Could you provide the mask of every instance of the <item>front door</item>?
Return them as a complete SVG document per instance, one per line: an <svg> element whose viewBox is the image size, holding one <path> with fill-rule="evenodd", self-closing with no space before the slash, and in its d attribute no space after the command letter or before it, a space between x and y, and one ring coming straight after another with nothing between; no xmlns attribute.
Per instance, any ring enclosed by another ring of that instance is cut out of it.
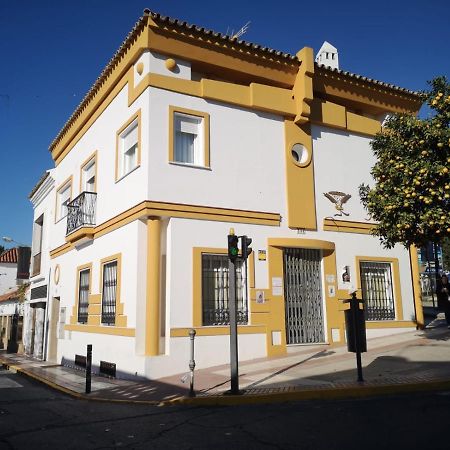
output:
<svg viewBox="0 0 450 450"><path fill-rule="evenodd" d="M287 344L300 344L321 343L325 342L324 330L323 307L321 275L321 251L313 249L287 248L284 251L284 284L285 304L286 338Z"/></svg>

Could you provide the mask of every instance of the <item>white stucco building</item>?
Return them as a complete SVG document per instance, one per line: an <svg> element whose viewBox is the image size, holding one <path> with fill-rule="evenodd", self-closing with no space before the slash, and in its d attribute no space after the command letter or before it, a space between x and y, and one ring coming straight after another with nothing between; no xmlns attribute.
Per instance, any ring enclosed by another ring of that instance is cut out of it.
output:
<svg viewBox="0 0 450 450"><path fill-rule="evenodd" d="M399 111L416 112L422 103L416 93L314 64L312 49L304 48L295 56L245 43L146 11L49 148L56 165L50 174L55 186L47 195L50 213L46 247L49 251L48 271L40 271L48 287L47 304L59 305L49 317L57 318L56 360L70 362L86 352L86 344L93 344L93 362L97 368L103 362L116 364L117 375L156 378L188 370L190 328L196 328L196 361L199 368L229 361L227 237L230 228L254 239L247 269L239 269L239 354L241 359L284 354L289 345L324 343L332 346L345 343L343 303L352 284L366 298L368 337L415 328L422 320L418 299L416 266L411 270L410 252L400 247L386 252L370 234L372 224L359 200L358 185L370 181L370 169L374 162L369 143L387 113Z"/></svg>
<svg viewBox="0 0 450 450"><path fill-rule="evenodd" d="M30 270L30 288L24 306L24 352L28 355L41 359L57 360L57 329L59 321L59 298L55 296L49 296L49 291L52 281L52 273L50 259L50 252L52 243L50 235L54 224L55 198L55 183L52 175L55 169L45 172L28 197L33 205L33 227L32 248ZM58 274L53 272L53 277Z"/></svg>

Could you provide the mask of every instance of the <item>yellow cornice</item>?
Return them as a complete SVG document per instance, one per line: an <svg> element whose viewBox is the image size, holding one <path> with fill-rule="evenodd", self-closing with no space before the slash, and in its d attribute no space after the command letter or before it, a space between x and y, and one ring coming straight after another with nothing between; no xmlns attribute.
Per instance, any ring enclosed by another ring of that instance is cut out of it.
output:
<svg viewBox="0 0 450 450"><path fill-rule="evenodd" d="M422 104L422 100L415 94L394 87L390 87L382 83L378 83L368 80L363 77L351 76L339 71L334 71L321 67L316 67L313 82L314 91L317 97L328 100L334 101L356 111L360 110L375 115L388 112L411 113L417 113Z"/></svg>
<svg viewBox="0 0 450 450"><path fill-rule="evenodd" d="M143 201L137 205L97 226L90 228L90 236L94 239L109 233L137 219L151 217L172 217L202 220L243 223L273 226L280 226L281 216L277 213L243 210L224 208L216 208L207 206L191 205L164 202L148 201ZM68 242L50 251L50 256L52 259L58 257L74 248L74 242Z"/></svg>
<svg viewBox="0 0 450 450"><path fill-rule="evenodd" d="M341 220L330 218L325 218L323 221L323 230L325 231L344 232L348 233L371 234L372 229L377 225L373 223L360 222Z"/></svg>

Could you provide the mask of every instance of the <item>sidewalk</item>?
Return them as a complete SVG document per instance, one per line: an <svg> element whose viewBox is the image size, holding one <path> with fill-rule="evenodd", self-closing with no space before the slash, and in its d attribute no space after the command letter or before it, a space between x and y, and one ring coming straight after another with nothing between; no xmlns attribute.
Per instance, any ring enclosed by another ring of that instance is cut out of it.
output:
<svg viewBox="0 0 450 450"><path fill-rule="evenodd" d="M406 332L387 337L376 338L368 341L368 352L362 355L364 383L357 383L355 354L347 352L347 347L332 347L320 345L290 347L287 355L275 358L265 358L239 363L239 384L243 394L238 396L223 395L230 387L229 382L230 370L228 365L195 370L195 383L196 397L189 399L189 380L183 385L182 374L153 381L131 381L92 376L92 394L85 394L85 372L28 358L20 355L0 353L0 361L3 365L40 381L54 388L76 397L101 401L132 402L162 405L181 403L198 405L258 403L320 398L324 399L366 396L436 389L450 389L450 331L446 326L441 314L424 331Z"/></svg>

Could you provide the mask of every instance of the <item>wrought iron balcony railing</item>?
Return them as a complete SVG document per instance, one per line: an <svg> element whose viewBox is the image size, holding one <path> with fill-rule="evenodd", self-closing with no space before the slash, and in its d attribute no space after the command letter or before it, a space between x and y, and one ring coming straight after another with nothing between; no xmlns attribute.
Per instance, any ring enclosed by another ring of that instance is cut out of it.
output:
<svg viewBox="0 0 450 450"><path fill-rule="evenodd" d="M66 235L67 235L84 226L95 226L96 220L96 202L97 194L93 192L87 192L83 192L73 200L67 204L68 211L67 218L67 228Z"/></svg>

